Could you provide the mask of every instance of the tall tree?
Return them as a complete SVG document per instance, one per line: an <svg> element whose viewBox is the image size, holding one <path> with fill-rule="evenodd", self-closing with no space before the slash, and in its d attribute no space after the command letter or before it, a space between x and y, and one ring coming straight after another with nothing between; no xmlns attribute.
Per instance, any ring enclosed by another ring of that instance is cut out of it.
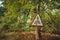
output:
<svg viewBox="0 0 60 40"><path fill-rule="evenodd" d="M17 28L21 27L22 29L25 29L25 30L29 28L29 24L30 24L32 18L34 18L34 16L36 13L38 9L37 9L37 6L38 6L38 0L35 1L35 0L4 0L3 6L4 5L4 8L8 9L4 12L4 17L3 18L1 18L2 23L1 23L2 25L1 25L2 27L1 28L5 27L5 25L8 25L8 26L10 29L15 30ZM59 0L41 0L39 4L40 4L40 16L41 16L42 20L45 25L46 28L45 29L49 30L49 29L54 29L55 27L57 27L56 25L59 25L59 24L57 24L59 20L59 17L58 20L57 19L58 16L56 17L56 15L59 15L58 11L54 12L55 10L60 10L60 9L58 9L59 7L58 5L59 4ZM56 20L54 19L55 16ZM53 15L54 13L55 15ZM56 12L57 12L57 13ZM57 23L56 23L57 22ZM26 29L25 28L26 28Z"/></svg>

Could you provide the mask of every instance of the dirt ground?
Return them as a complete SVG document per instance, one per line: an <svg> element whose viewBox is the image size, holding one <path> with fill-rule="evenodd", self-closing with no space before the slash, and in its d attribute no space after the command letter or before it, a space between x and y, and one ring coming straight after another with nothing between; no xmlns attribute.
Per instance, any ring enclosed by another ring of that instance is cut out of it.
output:
<svg viewBox="0 0 60 40"><path fill-rule="evenodd" d="M35 37L35 33L33 32L21 32L23 33L19 32L12 32L8 33L4 34L6 35L0 36L0 40L36 40ZM51 33L42 33L41 31L41 39L44 40L60 40L60 35L55 34Z"/></svg>

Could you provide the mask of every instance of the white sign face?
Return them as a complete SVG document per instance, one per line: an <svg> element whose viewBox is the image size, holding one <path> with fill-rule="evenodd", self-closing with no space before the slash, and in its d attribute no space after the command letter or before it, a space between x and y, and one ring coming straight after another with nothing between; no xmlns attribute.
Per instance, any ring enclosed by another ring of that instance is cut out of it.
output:
<svg viewBox="0 0 60 40"><path fill-rule="evenodd" d="M43 26L42 22L40 18L39 14L37 14L33 22L32 21L32 25Z"/></svg>

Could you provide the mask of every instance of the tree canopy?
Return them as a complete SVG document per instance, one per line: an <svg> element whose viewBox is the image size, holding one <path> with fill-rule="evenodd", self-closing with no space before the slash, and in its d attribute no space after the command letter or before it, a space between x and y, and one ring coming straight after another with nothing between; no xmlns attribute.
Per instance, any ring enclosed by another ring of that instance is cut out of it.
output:
<svg viewBox="0 0 60 40"><path fill-rule="evenodd" d="M20 29L25 30L27 31L28 30L29 31L29 30L34 30L30 27L30 24L35 15L37 12L38 9L37 7L38 7L38 4L40 4L40 11L39 11L42 21L44 23L44 29L46 31L60 30L60 0L40 0L39 3L38 3L38 0L3 0L3 6L6 9L5 12L3 13L4 16L2 16L0 21L0 30L5 29L5 30L16 30L17 28L20 28ZM4 9L2 9L3 11ZM0 10L1 10L1 9ZM1 12L2 12L2 11Z"/></svg>

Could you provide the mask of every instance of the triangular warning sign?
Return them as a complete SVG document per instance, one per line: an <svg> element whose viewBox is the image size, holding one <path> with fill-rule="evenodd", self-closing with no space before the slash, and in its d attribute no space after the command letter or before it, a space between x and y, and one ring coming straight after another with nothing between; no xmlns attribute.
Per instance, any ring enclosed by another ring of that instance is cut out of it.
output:
<svg viewBox="0 0 60 40"><path fill-rule="evenodd" d="M31 25L38 26L43 26L41 19L38 13L35 18L31 24Z"/></svg>

